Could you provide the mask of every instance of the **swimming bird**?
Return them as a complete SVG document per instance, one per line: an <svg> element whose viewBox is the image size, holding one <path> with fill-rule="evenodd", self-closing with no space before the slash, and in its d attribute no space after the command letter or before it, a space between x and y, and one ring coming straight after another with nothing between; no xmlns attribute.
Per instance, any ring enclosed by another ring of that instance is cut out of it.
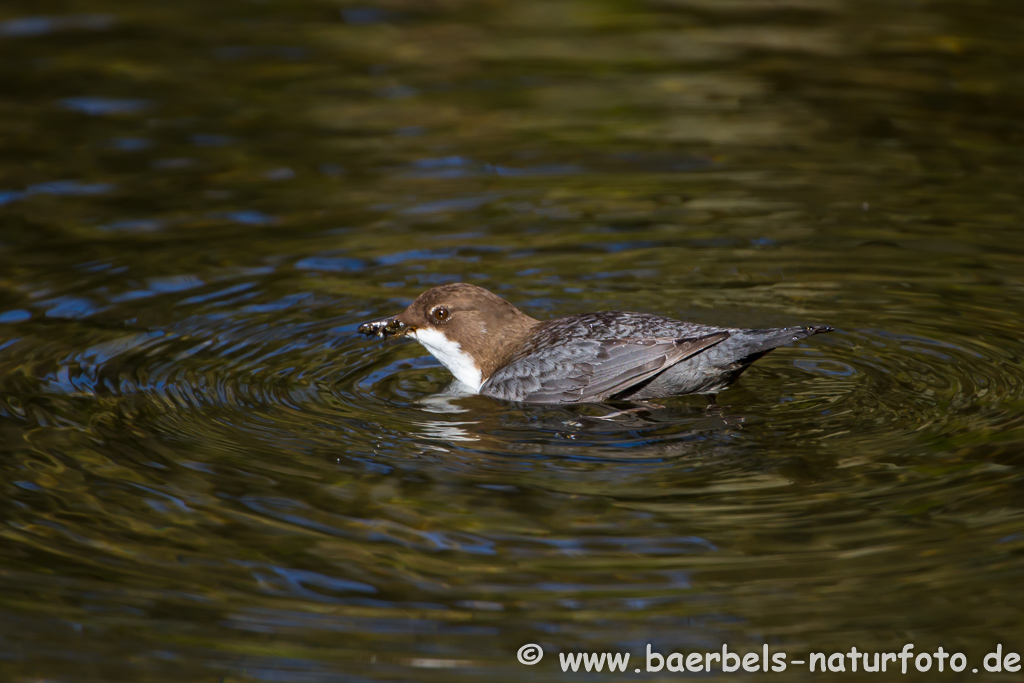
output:
<svg viewBox="0 0 1024 683"><path fill-rule="evenodd" d="M490 291L469 283L452 283L427 289L399 315L361 325L357 331L370 337L413 337L472 392L500 399L529 403L576 403L615 400L639 401L683 394L704 394L712 397L736 380L752 363L776 347L832 330L824 325L755 329L714 327L645 313L610 311L578 314L546 321L535 320Z"/></svg>

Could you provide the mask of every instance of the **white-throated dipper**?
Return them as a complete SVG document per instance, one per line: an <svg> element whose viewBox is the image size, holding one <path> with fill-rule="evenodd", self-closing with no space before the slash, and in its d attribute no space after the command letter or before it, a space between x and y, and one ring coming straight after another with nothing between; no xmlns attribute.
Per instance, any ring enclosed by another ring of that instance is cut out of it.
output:
<svg viewBox="0 0 1024 683"><path fill-rule="evenodd" d="M569 403L651 399L684 394L714 394L729 386L752 362L779 346L833 329L824 325L760 329L719 328L642 313L607 311L574 315L547 321L533 319L488 290L464 282L431 287L397 316L361 325L358 331L369 336L412 336L473 392L501 399L535 403Z"/></svg>

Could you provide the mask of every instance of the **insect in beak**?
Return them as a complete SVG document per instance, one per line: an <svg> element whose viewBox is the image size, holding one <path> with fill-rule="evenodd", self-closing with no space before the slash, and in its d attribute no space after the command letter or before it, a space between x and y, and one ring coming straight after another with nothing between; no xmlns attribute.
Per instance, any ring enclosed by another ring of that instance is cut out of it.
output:
<svg viewBox="0 0 1024 683"><path fill-rule="evenodd" d="M393 317L383 320L365 323L358 328L358 332L369 337L375 336L382 338L387 338L393 336L400 336L407 332L410 328L404 323Z"/></svg>

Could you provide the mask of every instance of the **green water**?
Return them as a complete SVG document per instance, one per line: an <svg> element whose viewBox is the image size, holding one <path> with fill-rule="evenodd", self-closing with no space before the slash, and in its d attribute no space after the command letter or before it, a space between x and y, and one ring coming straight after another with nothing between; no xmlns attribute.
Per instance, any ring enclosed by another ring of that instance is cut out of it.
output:
<svg viewBox="0 0 1024 683"><path fill-rule="evenodd" d="M21 683L136 681L679 681L683 673L638 673L648 644L659 653L770 649L800 660L815 651L962 651L970 665L941 679L1018 680L1021 674L970 673L996 645L1024 654L1024 183L1024 13L1018 1L749 0L384 0L372 5L315 0L4 3L0 10L0 680ZM781 349L757 363L708 413L699 397L668 399L663 409L601 421L604 407L523 407L479 397L444 399L449 374L415 344L365 341L356 326L398 311L428 286L460 279L489 287L539 319L599 309L633 309L721 325L832 324L838 331ZM630 652L629 673L561 673L558 653ZM546 658L528 668L515 659L524 643L541 644ZM796 664L771 680L822 680ZM887 680L886 675L851 673L845 680Z"/></svg>

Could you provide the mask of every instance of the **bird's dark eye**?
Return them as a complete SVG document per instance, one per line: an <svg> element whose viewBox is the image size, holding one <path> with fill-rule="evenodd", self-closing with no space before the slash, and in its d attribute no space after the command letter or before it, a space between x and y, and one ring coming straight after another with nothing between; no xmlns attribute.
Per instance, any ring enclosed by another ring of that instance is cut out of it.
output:
<svg viewBox="0 0 1024 683"><path fill-rule="evenodd" d="M446 307L442 306L437 306L432 311L432 315L435 320L439 322L446 322L450 317L450 312Z"/></svg>

